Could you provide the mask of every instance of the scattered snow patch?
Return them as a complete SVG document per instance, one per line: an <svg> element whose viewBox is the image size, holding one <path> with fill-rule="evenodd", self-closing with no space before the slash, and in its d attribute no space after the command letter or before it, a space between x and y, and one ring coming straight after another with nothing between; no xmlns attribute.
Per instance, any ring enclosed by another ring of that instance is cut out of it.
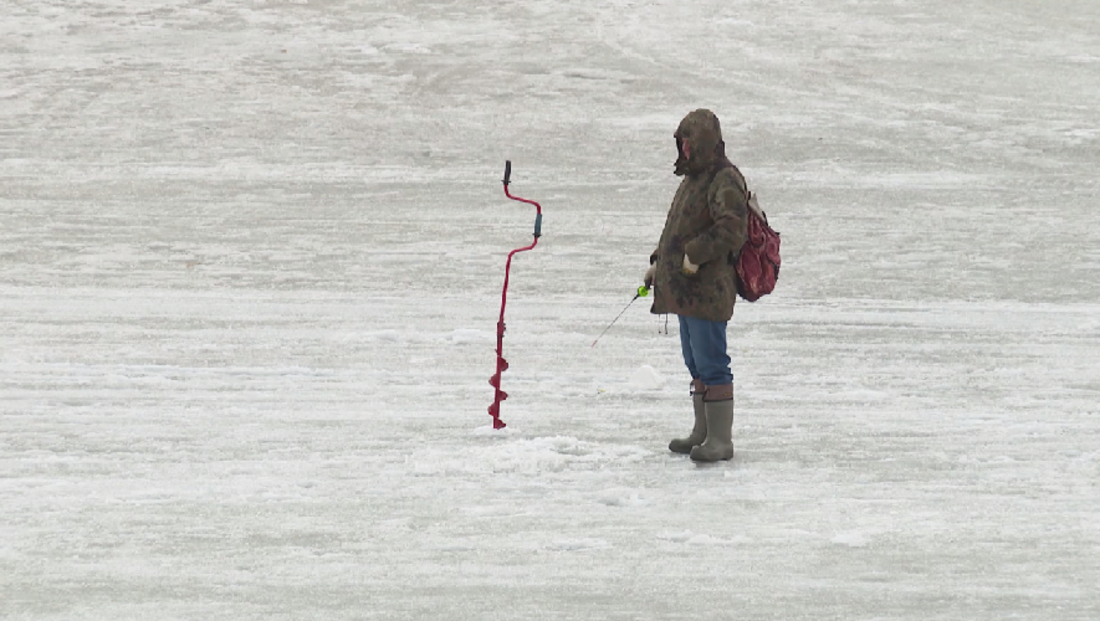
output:
<svg viewBox="0 0 1100 621"><path fill-rule="evenodd" d="M494 342L495 334L487 331L474 329L457 329L447 336L446 340L453 344L491 344Z"/></svg>
<svg viewBox="0 0 1100 621"><path fill-rule="evenodd" d="M545 549L551 551L579 551L589 549L607 548L611 546L606 540L591 538L580 538L578 539L559 539L548 544Z"/></svg>
<svg viewBox="0 0 1100 621"><path fill-rule="evenodd" d="M833 544L844 545L850 547L865 547L868 545L868 541L866 537L859 533L839 533L830 540Z"/></svg>
<svg viewBox="0 0 1100 621"><path fill-rule="evenodd" d="M365 339L369 341L375 341L393 343L401 342L401 337L397 330L391 329L369 332L364 334Z"/></svg>
<svg viewBox="0 0 1100 621"><path fill-rule="evenodd" d="M751 542L748 538L741 536L736 536L732 538L726 538L704 533L695 533L689 530L675 532L664 532L657 535L658 539L675 543L681 543L689 545L714 546L721 546L741 544Z"/></svg>
<svg viewBox="0 0 1100 621"><path fill-rule="evenodd" d="M643 390L661 390L666 384L666 379L657 372L652 366L647 365L643 365L634 372L630 379L629 384L632 388Z"/></svg>
<svg viewBox="0 0 1100 621"><path fill-rule="evenodd" d="M506 437L514 433L514 429L510 426L507 426L501 429L497 429L493 427L492 423L475 428L472 432L472 435L479 436L502 437Z"/></svg>

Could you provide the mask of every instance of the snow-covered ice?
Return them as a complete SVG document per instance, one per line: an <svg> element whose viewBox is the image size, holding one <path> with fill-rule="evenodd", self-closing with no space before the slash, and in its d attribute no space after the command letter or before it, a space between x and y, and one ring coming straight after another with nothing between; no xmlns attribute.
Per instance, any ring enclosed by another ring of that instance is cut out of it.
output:
<svg viewBox="0 0 1100 621"><path fill-rule="evenodd" d="M1093 1L558 1L0 0L0 618L15 620L217 619L296 620L730 619L1093 620L1100 618L1100 144L1100 5ZM739 304L730 332L737 396L734 462L700 467L664 448L691 425L690 400L674 322L653 316L639 299L593 348L591 342L628 303L646 267L674 190L672 130L696 106L720 115L728 145L785 243L778 291L757 304ZM506 320L503 431L489 427L497 317L506 253L530 242L534 209L504 199L500 182L505 159L513 160L512 191L543 203L543 238L513 262Z"/></svg>

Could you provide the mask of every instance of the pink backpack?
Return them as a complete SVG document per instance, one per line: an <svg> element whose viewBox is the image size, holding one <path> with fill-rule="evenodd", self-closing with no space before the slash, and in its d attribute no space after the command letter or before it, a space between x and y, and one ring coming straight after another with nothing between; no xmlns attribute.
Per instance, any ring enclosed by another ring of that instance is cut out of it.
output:
<svg viewBox="0 0 1100 621"><path fill-rule="evenodd" d="M777 281L781 264L780 251L780 235L769 226L766 215L758 206L755 194L748 192L748 218L746 239L736 264L738 294L747 301L752 302L773 291Z"/></svg>

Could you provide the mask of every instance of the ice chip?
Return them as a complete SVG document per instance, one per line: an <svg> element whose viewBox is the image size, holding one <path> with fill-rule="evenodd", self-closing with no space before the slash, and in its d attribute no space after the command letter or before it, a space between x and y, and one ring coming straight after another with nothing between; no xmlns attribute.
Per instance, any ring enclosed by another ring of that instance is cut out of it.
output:
<svg viewBox="0 0 1100 621"><path fill-rule="evenodd" d="M652 367L648 365L642 365L633 374L629 382L632 388L643 390L659 390L665 386L666 380Z"/></svg>

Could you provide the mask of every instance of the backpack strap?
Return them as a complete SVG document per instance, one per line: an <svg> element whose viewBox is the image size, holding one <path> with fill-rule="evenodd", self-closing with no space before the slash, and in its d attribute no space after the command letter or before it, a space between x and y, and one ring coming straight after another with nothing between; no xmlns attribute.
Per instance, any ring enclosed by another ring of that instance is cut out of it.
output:
<svg viewBox="0 0 1100 621"><path fill-rule="evenodd" d="M707 187L709 196L710 186L712 186L718 174L725 169L731 169L734 173L735 183L742 192L744 196L748 210L754 212L766 222L766 217L763 212L756 204L755 196L747 187L747 181L737 166L727 160L723 163L716 165L709 175Z"/></svg>
<svg viewBox="0 0 1100 621"><path fill-rule="evenodd" d="M747 181L736 165L727 162L728 166L720 164L715 166L711 172L708 179L708 190L715 180L718 174L723 170L728 168L734 171L735 182L738 187L748 199L750 192L747 187Z"/></svg>

